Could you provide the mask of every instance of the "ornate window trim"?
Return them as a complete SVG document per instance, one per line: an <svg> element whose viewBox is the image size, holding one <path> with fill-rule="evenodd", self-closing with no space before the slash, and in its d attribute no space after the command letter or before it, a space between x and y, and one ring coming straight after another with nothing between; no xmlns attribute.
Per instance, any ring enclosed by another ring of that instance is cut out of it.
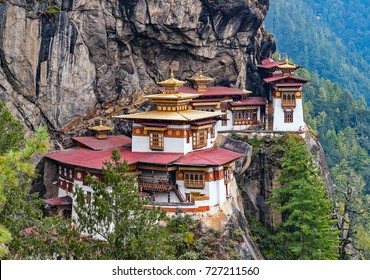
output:
<svg viewBox="0 0 370 280"><path fill-rule="evenodd" d="M292 110L284 110L284 123L293 123L294 119L293 117L294 115L293 116L294 111Z"/></svg>
<svg viewBox="0 0 370 280"><path fill-rule="evenodd" d="M296 97L295 92L282 92L282 106L285 107L296 107Z"/></svg>
<svg viewBox="0 0 370 280"><path fill-rule="evenodd" d="M184 184L186 188L201 189L203 189L205 186L205 176L203 172L190 171L186 171L185 173L184 171Z"/></svg>
<svg viewBox="0 0 370 280"><path fill-rule="evenodd" d="M164 132L162 131L149 131L149 145L151 150L158 150L163 151L164 149Z"/></svg>
<svg viewBox="0 0 370 280"><path fill-rule="evenodd" d="M208 134L208 129L206 128L204 129L194 130L193 133L193 149L195 149L202 148L207 146Z"/></svg>

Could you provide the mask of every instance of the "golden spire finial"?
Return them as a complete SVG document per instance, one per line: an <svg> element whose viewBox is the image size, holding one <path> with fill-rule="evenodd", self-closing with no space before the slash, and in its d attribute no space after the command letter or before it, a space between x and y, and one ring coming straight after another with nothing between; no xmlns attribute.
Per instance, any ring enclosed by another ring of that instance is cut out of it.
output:
<svg viewBox="0 0 370 280"><path fill-rule="evenodd" d="M281 59L281 55L282 54L278 53L278 58L279 62Z"/></svg>
<svg viewBox="0 0 370 280"><path fill-rule="evenodd" d="M99 124L101 126L103 126L103 122L101 118Z"/></svg>
<svg viewBox="0 0 370 280"><path fill-rule="evenodd" d="M170 69L170 78L174 78L174 76L173 69Z"/></svg>
<svg viewBox="0 0 370 280"><path fill-rule="evenodd" d="M286 57L285 61L288 65L289 62L289 59L287 54Z"/></svg>

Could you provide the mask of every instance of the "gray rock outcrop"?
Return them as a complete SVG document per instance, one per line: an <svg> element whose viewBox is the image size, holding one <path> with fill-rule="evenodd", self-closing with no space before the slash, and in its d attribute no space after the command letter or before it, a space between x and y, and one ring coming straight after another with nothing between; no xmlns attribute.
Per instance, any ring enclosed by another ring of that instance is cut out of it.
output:
<svg viewBox="0 0 370 280"><path fill-rule="evenodd" d="M245 84L247 88L259 94L261 82L256 65L275 50L274 39L263 30L262 22L269 6L269 0L186 0L182 1L168 0L135 0L129 1L115 0L9 0L0 2L0 98L5 100L16 116L24 121L29 131L39 124L46 124L53 135L80 133L90 120L99 115L106 117L115 112L140 100L141 95L154 91L155 81L167 78L169 67L173 68L177 77L183 79L202 69L209 75L214 77L216 85L240 86Z"/></svg>

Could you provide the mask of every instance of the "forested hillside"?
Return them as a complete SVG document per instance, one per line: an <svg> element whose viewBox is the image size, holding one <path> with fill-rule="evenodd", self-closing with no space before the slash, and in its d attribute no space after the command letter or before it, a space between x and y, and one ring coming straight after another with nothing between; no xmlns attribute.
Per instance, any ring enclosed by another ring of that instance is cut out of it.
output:
<svg viewBox="0 0 370 280"><path fill-rule="evenodd" d="M370 215L369 211L370 199L370 129L368 125L370 121L370 111L363 97L356 100L349 90L341 90L338 85L328 80L321 79L315 74L311 74L304 70L300 74L312 82L304 86L305 106L305 120L311 126L313 133L317 134L325 152L335 186L333 198L338 205L337 212L340 220L338 226L343 236L341 258L352 258L351 253L368 259L370 255ZM353 252L348 249L352 248Z"/></svg>
<svg viewBox="0 0 370 280"><path fill-rule="evenodd" d="M369 19L370 7L370 0L344 0L340 1L336 0L304 0L314 11L317 19L328 26L337 36L343 40L343 42L350 52L355 53L363 57L365 61L370 62L370 23Z"/></svg>
<svg viewBox="0 0 370 280"><path fill-rule="evenodd" d="M320 76L336 83L343 89L349 89L355 97L363 95L369 104L370 98L370 79L367 74L370 70L368 50L369 28L370 23L367 19L370 7L368 1L350 0L339 1L329 0L317 0L313 1L305 0L288 1L282 0L275 0L270 2L270 9L265 21L266 29L275 35L278 50L284 55L288 54L296 62L312 72L317 72Z"/></svg>

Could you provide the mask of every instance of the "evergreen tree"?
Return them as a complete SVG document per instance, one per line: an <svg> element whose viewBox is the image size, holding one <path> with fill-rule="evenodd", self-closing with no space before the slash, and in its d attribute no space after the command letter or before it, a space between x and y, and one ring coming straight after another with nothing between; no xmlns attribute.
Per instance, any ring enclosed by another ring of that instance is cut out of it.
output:
<svg viewBox="0 0 370 280"><path fill-rule="evenodd" d="M115 149L112 154L112 158L111 162L105 162L102 174L104 178L102 182L90 177L87 184L93 189L92 200L89 206L86 202L86 196L81 188L77 187L76 194L76 212L78 217L77 222L79 226L86 236L103 240L100 244L100 259L166 259L167 257L165 246L167 240L167 236L163 226L160 225L161 220L165 218L165 213L156 208L148 210L144 206L148 203L139 197L134 177L127 172L127 164L120 161L120 155L119 151Z"/></svg>
<svg viewBox="0 0 370 280"><path fill-rule="evenodd" d="M18 150L24 143L24 131L21 122L13 118L10 111L6 107L4 102L0 100L0 132L1 130L0 137L0 156L7 152L11 150Z"/></svg>
<svg viewBox="0 0 370 280"><path fill-rule="evenodd" d="M307 150L304 141L300 138L296 136L288 135L279 140L281 144L280 148L283 155L280 161L281 169L278 180L282 186L274 190L272 198L269 202L281 204L279 211L282 215L282 223L278 225L276 233L276 238L283 248L283 258L288 259L336 259L337 234L334 229L335 221L332 213L333 209L322 180L318 175L318 168L313 162L312 157Z"/></svg>
<svg viewBox="0 0 370 280"><path fill-rule="evenodd" d="M42 219L42 213L40 209L42 202L36 195L30 195L29 192L32 180L36 175L34 166L30 162L35 154L41 154L47 151L48 147L48 137L45 128L39 128L36 132L35 136L27 141L24 148L18 151L12 150L0 156L0 224L2 225L0 230L2 253L2 257L7 250L4 243L9 243L9 248L11 250L15 249L22 241L20 235L22 230L30 226L34 226L33 221ZM10 232L13 239L9 242Z"/></svg>

